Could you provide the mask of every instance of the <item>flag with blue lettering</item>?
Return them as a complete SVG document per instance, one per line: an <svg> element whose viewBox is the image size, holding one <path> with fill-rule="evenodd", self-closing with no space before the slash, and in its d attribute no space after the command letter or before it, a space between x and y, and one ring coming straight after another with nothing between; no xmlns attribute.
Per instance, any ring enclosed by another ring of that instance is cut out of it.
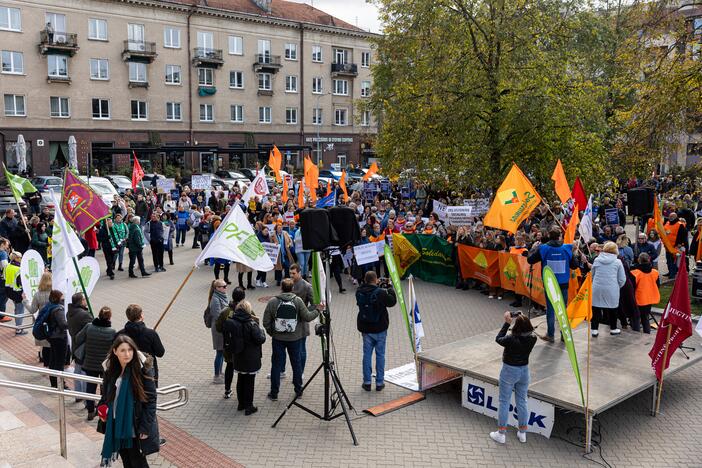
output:
<svg viewBox="0 0 702 468"><path fill-rule="evenodd" d="M421 317L413 283L413 277L411 274L409 277L408 293L409 299L408 315L414 325L414 330L415 348L416 352L422 352L421 338L425 337Z"/></svg>
<svg viewBox="0 0 702 468"><path fill-rule="evenodd" d="M326 196L318 200L316 204L316 208L322 208L331 207L335 206L335 200L336 194L334 190L333 192Z"/></svg>

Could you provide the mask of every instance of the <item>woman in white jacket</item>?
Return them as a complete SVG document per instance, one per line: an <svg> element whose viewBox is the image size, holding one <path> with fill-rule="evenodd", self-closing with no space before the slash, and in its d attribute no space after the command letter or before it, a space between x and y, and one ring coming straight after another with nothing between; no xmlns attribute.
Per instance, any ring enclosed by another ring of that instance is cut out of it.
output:
<svg viewBox="0 0 702 468"><path fill-rule="evenodd" d="M620 289L626 281L624 267L618 256L618 246L612 241L604 243L602 252L595 258L592 268L592 310L591 333L594 338L599 335L598 329L600 321L609 321L610 335L618 335L622 332L617 326L618 310ZM623 326L627 325L622 321Z"/></svg>

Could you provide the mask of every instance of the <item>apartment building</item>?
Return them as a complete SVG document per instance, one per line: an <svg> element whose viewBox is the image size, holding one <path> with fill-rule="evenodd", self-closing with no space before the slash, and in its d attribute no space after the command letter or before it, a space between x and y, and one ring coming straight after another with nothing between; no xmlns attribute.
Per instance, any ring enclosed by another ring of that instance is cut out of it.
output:
<svg viewBox="0 0 702 468"><path fill-rule="evenodd" d="M2 56L0 87L4 107L0 116L0 142L7 167L16 167L15 144L19 134L26 140L28 165L39 175L59 171L67 162L69 135L77 140L79 167L113 171L129 165L129 156L100 153L101 148L136 148L148 146L217 146L221 148L261 148L260 154L219 155L206 151L170 151L152 156L156 165L171 164L202 172L220 168L253 166L258 158L265 160L269 145L277 144L291 166L301 164L301 147L309 147L314 159L329 163L361 163L373 156L372 143L378 125L370 113L359 111L357 102L370 96L372 87L370 68L374 59L370 34L308 5L277 0L0 0L0 48Z"/></svg>

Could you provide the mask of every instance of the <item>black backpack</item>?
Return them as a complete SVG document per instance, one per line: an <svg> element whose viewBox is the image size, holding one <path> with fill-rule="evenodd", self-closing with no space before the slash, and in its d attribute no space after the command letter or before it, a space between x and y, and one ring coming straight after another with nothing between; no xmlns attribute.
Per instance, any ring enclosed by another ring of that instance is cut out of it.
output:
<svg viewBox="0 0 702 468"><path fill-rule="evenodd" d="M32 328L32 334L36 340L47 340L53 331L53 327L50 326L50 316L55 307L55 304L46 304L39 312Z"/></svg>
<svg viewBox="0 0 702 468"><path fill-rule="evenodd" d="M297 319L298 314L294 299L286 300L279 298L279 303L276 312L274 323L274 330L279 333L293 333L296 329L298 320Z"/></svg>
<svg viewBox="0 0 702 468"><path fill-rule="evenodd" d="M245 346L243 332L243 325L242 323L231 318L228 318L223 325L223 331L224 345L225 349L233 355L243 352Z"/></svg>
<svg viewBox="0 0 702 468"><path fill-rule="evenodd" d="M359 317L360 321L368 323L376 323L380 321L380 309L378 305L377 306L378 294L381 288L377 288L370 292L361 292L359 289L356 293L357 306L359 307Z"/></svg>

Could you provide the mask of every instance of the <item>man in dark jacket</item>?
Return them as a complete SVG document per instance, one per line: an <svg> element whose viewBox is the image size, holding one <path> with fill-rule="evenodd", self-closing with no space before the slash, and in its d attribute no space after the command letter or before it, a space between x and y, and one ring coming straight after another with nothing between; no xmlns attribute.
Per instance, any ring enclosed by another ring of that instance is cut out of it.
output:
<svg viewBox="0 0 702 468"><path fill-rule="evenodd" d="M145 269L143 255L144 237L140 225L140 219L137 215L131 218L128 233L127 244L129 251L129 277L134 278L138 277L134 273L134 267L136 262L138 262L142 277L147 277L151 275Z"/></svg>
<svg viewBox="0 0 702 468"><path fill-rule="evenodd" d="M163 266L164 250L164 228L163 224L159 219L156 213L151 213L151 219L147 227L150 234L150 243L155 272L166 271Z"/></svg>
<svg viewBox="0 0 702 468"><path fill-rule="evenodd" d="M76 357L75 352L77 350L76 339L77 334L88 324L94 319L89 312L87 306L87 302L83 293L74 293L71 299L71 303L67 306L67 323L72 345L72 356L74 360L74 373L80 375L84 375L82 368L83 360ZM86 388L86 383L82 381L76 380L74 384L74 390L81 392L85 392Z"/></svg>
<svg viewBox="0 0 702 468"><path fill-rule="evenodd" d="M641 253L646 253L650 258L652 262L656 262L658 254L655 246L650 242L648 242L648 237L644 232L640 232L638 236L637 241L633 247L633 254L636 261Z"/></svg>
<svg viewBox="0 0 702 468"><path fill-rule="evenodd" d="M362 388L367 391L371 391L372 354L375 349L376 361L376 391L382 391L384 387L384 374L387 331L389 324L389 317L387 308L395 305L397 301L395 291L387 286L378 287L378 279L375 271L367 271L364 278L364 284L359 287L356 293L356 298L359 309L357 320L357 328L363 337L363 381Z"/></svg>
<svg viewBox="0 0 702 468"><path fill-rule="evenodd" d="M140 223L142 227L145 225L148 219L149 211L149 207L142 194L137 194L137 200L135 204L135 209L134 214L140 218Z"/></svg>
<svg viewBox="0 0 702 468"><path fill-rule="evenodd" d="M117 335L126 334L135 341L139 350L143 353L153 356L156 387L158 387L158 370L157 359L164 356L165 350L159 336L155 330L146 327L143 321L143 311L140 305L134 304L130 304L126 310L126 314L128 321L123 329L116 333Z"/></svg>
<svg viewBox="0 0 702 468"><path fill-rule="evenodd" d="M104 254L107 267L107 274L110 278L110 280L114 280L114 272L119 242L115 234L113 226L113 222L111 218L107 218L102 225L98 234L98 240L100 241L102 250Z"/></svg>
<svg viewBox="0 0 702 468"><path fill-rule="evenodd" d="M57 290L51 290L49 297L49 303L44 306L51 308L47 320L49 326L50 334L48 338L51 350L50 355L49 369L63 371L64 369L66 355L68 347L68 325L66 319L66 314L62 305L63 301L63 293ZM57 377L50 377L51 386L57 389Z"/></svg>

